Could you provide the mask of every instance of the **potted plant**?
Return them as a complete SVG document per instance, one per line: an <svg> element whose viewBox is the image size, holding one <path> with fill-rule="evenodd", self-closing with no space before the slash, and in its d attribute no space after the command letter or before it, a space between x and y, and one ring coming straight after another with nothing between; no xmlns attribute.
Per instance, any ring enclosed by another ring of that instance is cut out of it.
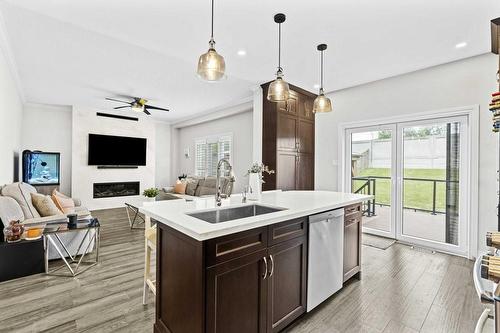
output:
<svg viewBox="0 0 500 333"><path fill-rule="evenodd" d="M264 178L263 173L272 174L276 171L270 170L268 166L267 166L262 163L255 162L247 172L245 175L249 177L249 187L248 200L260 200L262 191L261 188L262 183L264 183Z"/></svg>
<svg viewBox="0 0 500 333"><path fill-rule="evenodd" d="M145 196L146 197L148 201L155 201L156 198L159 194L159 189L155 188L148 188L150 189L145 189L143 192L143 196Z"/></svg>

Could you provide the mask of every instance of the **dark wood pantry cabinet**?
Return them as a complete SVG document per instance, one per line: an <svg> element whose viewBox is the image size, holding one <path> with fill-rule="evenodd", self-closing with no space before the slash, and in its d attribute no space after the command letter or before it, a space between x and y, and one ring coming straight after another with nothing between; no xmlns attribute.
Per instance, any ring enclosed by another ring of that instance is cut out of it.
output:
<svg viewBox="0 0 500 333"><path fill-rule="evenodd" d="M263 162L277 173L265 176L264 190L280 189L285 190L314 190L314 164L315 142L315 116L313 112L313 103L317 95L290 84L290 97L288 101L275 103L267 100L267 91L270 83L262 84L263 94L263 129L262 154Z"/></svg>

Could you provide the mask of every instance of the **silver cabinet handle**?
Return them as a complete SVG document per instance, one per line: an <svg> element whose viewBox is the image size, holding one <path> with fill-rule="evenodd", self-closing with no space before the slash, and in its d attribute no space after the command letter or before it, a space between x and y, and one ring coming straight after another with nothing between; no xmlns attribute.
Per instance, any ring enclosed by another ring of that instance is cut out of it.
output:
<svg viewBox="0 0 500 333"><path fill-rule="evenodd" d="M268 256L270 257L271 265L271 270L269 276L269 277L273 277L272 276L274 272L274 260L273 255Z"/></svg>
<svg viewBox="0 0 500 333"><path fill-rule="evenodd" d="M265 280L267 278L268 266L267 260L266 257L263 257L264 265L265 267L263 276L263 280Z"/></svg>

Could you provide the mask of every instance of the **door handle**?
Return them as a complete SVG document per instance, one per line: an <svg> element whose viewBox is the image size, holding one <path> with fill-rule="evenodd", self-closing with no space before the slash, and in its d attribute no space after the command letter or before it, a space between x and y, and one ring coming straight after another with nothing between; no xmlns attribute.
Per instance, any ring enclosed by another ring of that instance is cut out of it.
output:
<svg viewBox="0 0 500 333"><path fill-rule="evenodd" d="M273 255L268 256L270 257L271 265L271 270L269 276L270 277L272 277L274 272L274 260Z"/></svg>
<svg viewBox="0 0 500 333"><path fill-rule="evenodd" d="M265 257L263 257L264 266L264 270L263 279L264 280L267 278L268 268L267 258Z"/></svg>

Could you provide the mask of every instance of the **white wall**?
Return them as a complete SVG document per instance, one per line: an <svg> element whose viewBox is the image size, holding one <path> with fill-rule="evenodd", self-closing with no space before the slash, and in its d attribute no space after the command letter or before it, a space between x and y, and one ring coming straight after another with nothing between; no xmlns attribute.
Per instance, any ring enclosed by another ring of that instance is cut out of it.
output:
<svg viewBox="0 0 500 333"><path fill-rule="evenodd" d="M241 192L248 181L244 175L252 163L252 151L253 112L248 111L199 124L176 129L176 136L175 141L178 148L176 153L175 174L177 176L184 173L190 175L194 174L195 161L194 156L194 145L195 139L206 136L229 133L233 133L233 155L232 159L233 169L236 177L236 181L234 185L234 193ZM190 158L185 158L184 153L184 149L189 147L191 153Z"/></svg>
<svg viewBox="0 0 500 333"><path fill-rule="evenodd" d="M71 179L72 175L71 171L72 155L72 108L69 106L55 106L28 104L24 106L24 116L22 126L22 131L21 150L38 150L50 152L57 152L61 153L61 181L60 190L67 195L71 195Z"/></svg>
<svg viewBox="0 0 500 333"><path fill-rule="evenodd" d="M335 92L329 96L332 100L334 107L334 113L317 115L316 120L316 175L315 184L317 189L338 190L338 173L340 169L338 158L338 123L381 118L463 106L480 105L479 194L472 193L479 196L479 215L478 248L485 249L484 238L486 230L496 230L496 191L497 187L496 176L498 148L496 144L497 136L492 133L491 113L488 108L492 93L497 90L495 76L499 59L491 53L475 57L367 84Z"/></svg>
<svg viewBox="0 0 500 333"><path fill-rule="evenodd" d="M156 154L155 177L155 184L157 188L161 188L172 185L171 175L172 173L172 162L173 160L171 150L171 128L170 124L162 122L156 122L155 127L156 139Z"/></svg>
<svg viewBox="0 0 500 333"><path fill-rule="evenodd" d="M156 122L142 115L138 122L96 116L96 111L80 107L73 107L72 158L72 196L81 199L83 204L90 209L103 209L123 206L124 202L132 197L124 197L93 199L93 183L131 181L139 181L141 194L145 188L155 187L156 169ZM146 166L140 166L136 169L99 169L95 166L88 166L88 133L99 134L147 138L147 151Z"/></svg>
<svg viewBox="0 0 500 333"><path fill-rule="evenodd" d="M19 91L15 81L3 49L0 46L0 185L13 182L17 179L19 162L18 161L21 143L21 130L23 114L23 104L19 94Z"/></svg>

